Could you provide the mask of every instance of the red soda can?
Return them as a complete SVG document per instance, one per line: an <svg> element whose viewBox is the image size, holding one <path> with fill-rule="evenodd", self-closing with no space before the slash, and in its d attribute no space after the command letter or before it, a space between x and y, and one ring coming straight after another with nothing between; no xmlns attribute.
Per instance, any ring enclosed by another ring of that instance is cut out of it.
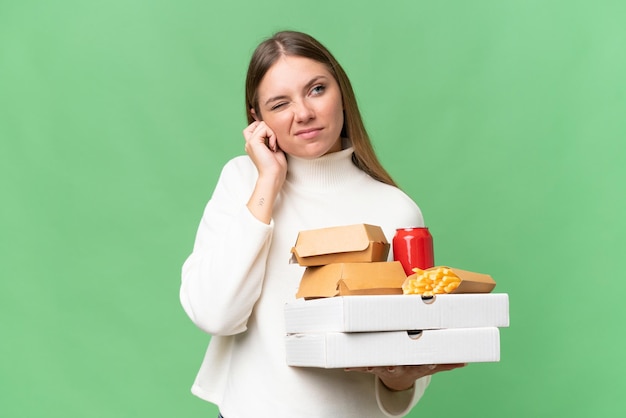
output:
<svg viewBox="0 0 626 418"><path fill-rule="evenodd" d="M414 274L413 268L418 268L423 270L434 267L434 262L433 239L427 227L409 227L407 228L398 228L392 242L395 261L399 261L402 265L407 276Z"/></svg>

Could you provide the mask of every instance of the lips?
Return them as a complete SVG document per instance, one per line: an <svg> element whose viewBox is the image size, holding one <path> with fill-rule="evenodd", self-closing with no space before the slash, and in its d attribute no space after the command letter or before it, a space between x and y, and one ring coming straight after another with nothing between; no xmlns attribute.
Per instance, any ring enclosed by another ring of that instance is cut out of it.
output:
<svg viewBox="0 0 626 418"><path fill-rule="evenodd" d="M303 139L311 139L316 137L322 130L322 128L308 128L310 129L305 129L297 131L294 136L296 136Z"/></svg>

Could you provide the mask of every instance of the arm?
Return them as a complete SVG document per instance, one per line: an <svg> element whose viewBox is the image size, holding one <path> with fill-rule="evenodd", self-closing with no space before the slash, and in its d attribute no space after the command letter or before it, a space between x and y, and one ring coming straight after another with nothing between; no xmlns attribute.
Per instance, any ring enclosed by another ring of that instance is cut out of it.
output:
<svg viewBox="0 0 626 418"><path fill-rule="evenodd" d="M234 159L224 168L212 197L205 210L197 235L193 251L183 266L180 299L184 309L195 324L212 335L230 335L246 331L246 323L261 292L265 271L265 265L271 243L272 219L274 204L286 177L287 166L285 154L279 149L275 135L264 122L254 122L243 131L246 142L245 149L254 165L249 164L248 159Z"/></svg>
<svg viewBox="0 0 626 418"><path fill-rule="evenodd" d="M244 158L239 158L228 163L224 168L214 192L206 207L198 229L192 253L183 264L180 294L181 304L188 315L197 326L212 335L229 335L245 331L247 320L261 291L265 269L265 262L271 241L273 225L261 222L249 212L246 204L254 185L256 173L249 161Z"/></svg>
<svg viewBox="0 0 626 418"><path fill-rule="evenodd" d="M402 416L408 413L411 408L418 402L430 382L432 375L439 372L452 370L461 367L465 367L464 363L457 364L418 365L412 366L380 367L371 367L360 370L375 374L376 376L376 389L377 399L379 406L384 413L389 416Z"/></svg>
<svg viewBox="0 0 626 418"><path fill-rule="evenodd" d="M257 168L259 176L249 200L247 206L251 213L262 222L269 224L271 219L274 205L278 194L286 178L287 166L286 158L283 152L279 149L276 137L273 132L264 122L256 121L249 125L243 132L246 142L245 149Z"/></svg>

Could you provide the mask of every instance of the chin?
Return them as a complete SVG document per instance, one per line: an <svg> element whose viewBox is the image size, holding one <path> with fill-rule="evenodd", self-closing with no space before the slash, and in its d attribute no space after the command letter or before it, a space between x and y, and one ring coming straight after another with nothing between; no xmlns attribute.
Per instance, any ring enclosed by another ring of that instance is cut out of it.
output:
<svg viewBox="0 0 626 418"><path fill-rule="evenodd" d="M316 159L326 154L320 153L314 153L316 154L299 152L289 153L290 152L286 153L291 156L303 159Z"/></svg>
<svg viewBox="0 0 626 418"><path fill-rule="evenodd" d="M314 159L333 152L340 151L333 146L326 146L320 147L319 144L308 144L303 147L299 147L296 149L288 149L283 151L290 155L300 158L307 159Z"/></svg>

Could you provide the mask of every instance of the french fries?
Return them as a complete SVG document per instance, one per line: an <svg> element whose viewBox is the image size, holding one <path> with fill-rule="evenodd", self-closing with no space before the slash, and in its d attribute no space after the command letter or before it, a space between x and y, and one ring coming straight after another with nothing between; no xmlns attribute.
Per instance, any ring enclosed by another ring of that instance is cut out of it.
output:
<svg viewBox="0 0 626 418"><path fill-rule="evenodd" d="M431 296L438 294L451 293L460 285L461 279L457 276L447 267L439 267L435 269L423 270L415 268L413 274L409 276L402 286L402 290L405 295L414 294L425 296Z"/></svg>

